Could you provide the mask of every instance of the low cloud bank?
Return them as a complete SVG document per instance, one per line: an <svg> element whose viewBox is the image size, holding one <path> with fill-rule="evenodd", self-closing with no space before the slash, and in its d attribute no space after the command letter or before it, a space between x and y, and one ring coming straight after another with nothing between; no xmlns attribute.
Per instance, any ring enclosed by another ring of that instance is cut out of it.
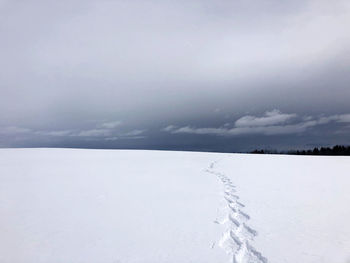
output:
<svg viewBox="0 0 350 263"><path fill-rule="evenodd" d="M122 123L121 121L112 121L108 122L104 122L95 124L91 129L51 130L38 130L20 127L14 126L2 127L0 130L0 135L9 136L14 136L31 137L36 136L43 137L65 137L88 138L92 138L105 140L128 139L135 139L144 138L144 132L147 130L135 129L131 130L121 129Z"/></svg>
<svg viewBox="0 0 350 263"><path fill-rule="evenodd" d="M207 127L199 128L188 126L178 127L174 125L169 125L161 130L175 134L185 133L190 134L215 135L224 136L232 136L252 134L272 135L291 134L301 133L304 132L310 128L320 125L327 124L331 122L346 123L350 123L350 114L344 114L327 116L317 117L308 116L298 119L298 115L293 113L291 114L283 113L278 110L274 110L270 111L267 111L262 117L249 115L243 116L234 122L233 127L227 124L221 127Z"/></svg>

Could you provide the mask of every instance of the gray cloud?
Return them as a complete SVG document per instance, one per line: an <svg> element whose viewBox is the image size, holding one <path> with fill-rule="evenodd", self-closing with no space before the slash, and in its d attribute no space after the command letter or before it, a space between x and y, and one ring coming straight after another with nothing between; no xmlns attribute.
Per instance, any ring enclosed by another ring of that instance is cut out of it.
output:
<svg viewBox="0 0 350 263"><path fill-rule="evenodd" d="M64 1L59 2L35 1L6 1L1 5L0 30L1 38L7 40L0 43L1 90L0 111L14 122L21 117L41 116L39 121L46 122L50 118L66 118L68 122L74 116L84 119L93 114L102 119L114 115L120 119L133 118L141 123L146 115L155 118L181 117L219 108L231 112L243 107L243 111L251 109L251 103L265 108L278 101L273 94L277 90L281 97L292 94L291 99L297 96L300 104L307 105L314 99L315 90L319 90L318 95L338 102L339 107L345 104L343 98L350 94L344 86L348 81L347 75L349 47L350 37L347 31L350 10L349 1L343 0L334 2L324 1L234 1L161 1ZM327 87L308 82L321 77L331 81L333 92ZM177 111L171 111L167 106L177 107ZM259 96L260 91L268 96ZM318 33L321 27L323 34Z"/></svg>
<svg viewBox="0 0 350 263"><path fill-rule="evenodd" d="M137 136L142 134L146 131L144 130L139 130L135 129L137 130L133 130L129 132L125 133L125 136Z"/></svg>
<svg viewBox="0 0 350 263"><path fill-rule="evenodd" d="M96 123L91 129L59 130L36 130L20 127L11 126L5 127L0 127L0 134L7 135L11 135L22 136L23 139L29 139L38 136L51 137L64 137L68 138L73 137L78 137L90 139L93 138L97 139L100 138L108 140L123 139L134 139L145 138L144 134L146 130L136 129L131 130L123 129L119 129L123 122L119 121L111 121L109 122Z"/></svg>
<svg viewBox="0 0 350 263"><path fill-rule="evenodd" d="M49 136L69 136L73 134L75 132L71 130L59 130L57 131L39 131L33 132L38 135Z"/></svg>
<svg viewBox="0 0 350 263"><path fill-rule="evenodd" d="M176 130L176 126L174 125L170 125L166 126L166 127L161 130L163 131L170 132Z"/></svg>
<svg viewBox="0 0 350 263"><path fill-rule="evenodd" d="M7 127L2 127L0 130L0 134L7 134L11 135L12 134L24 134L32 132L32 130L27 128L25 128L14 126L9 126Z"/></svg>
<svg viewBox="0 0 350 263"><path fill-rule="evenodd" d="M235 122L235 126L238 127L250 127L269 126L278 124L283 123L297 116L296 114L286 114L282 113L278 110L273 110L271 111L267 111L263 117L248 116L244 116L239 119Z"/></svg>
<svg viewBox="0 0 350 263"><path fill-rule="evenodd" d="M120 121L113 121L109 122L106 122L101 124L101 127L111 129L111 128L115 128L121 125L123 123Z"/></svg>
<svg viewBox="0 0 350 263"><path fill-rule="evenodd" d="M208 135L231 136L246 135L253 134L272 135L295 134L304 132L308 129L320 125L327 124L331 122L346 123L350 123L350 114L345 114L329 116L324 116L316 118L309 116L303 120L289 124L286 122L297 117L297 114L287 114L283 113L278 110L274 110L265 112L264 116L260 117L250 115L239 118L234 124L234 128L229 128L227 124L218 128L209 127L203 128L197 128L189 126L177 127L174 125L170 125L161 130L175 134L191 134Z"/></svg>
<svg viewBox="0 0 350 263"><path fill-rule="evenodd" d="M330 123L328 122L333 121L341 123L350 123L350 114L337 114L339 115L335 115L324 117L324 116L319 119L319 123L321 124Z"/></svg>
<svg viewBox="0 0 350 263"><path fill-rule="evenodd" d="M107 129L92 129L90 130L84 130L79 132L76 136L89 137L93 137L97 136L98 137L102 137L109 136L111 134L111 130Z"/></svg>
<svg viewBox="0 0 350 263"><path fill-rule="evenodd" d="M124 139L142 139L146 137L143 135L145 132L145 130L140 130L136 129L131 131L130 131L123 134L120 134L116 136L110 137L105 138L105 140L110 141L114 141Z"/></svg>
<svg viewBox="0 0 350 263"><path fill-rule="evenodd" d="M40 146L42 141L46 143L59 140L81 146L88 140L105 142L106 138L127 138L126 133L138 130L148 130L141 134L128 136L148 138L147 145L156 145L161 139L164 144L173 143L172 138L159 138L160 128L165 123L171 123L178 128L168 126L160 136L188 134L238 135L245 134L299 134L324 123L347 123L349 117L338 113L350 112L349 100L350 96L350 36L348 32L350 21L350 2L346 0L333 1L323 0L292 1L264 0L240 1L179 0L150 1L68 0L57 1L30 0L26 1L0 1L0 58L0 145L8 145L22 137L30 145ZM346 142L347 138L345 133L339 137ZM266 109L281 109L265 113ZM219 123L230 123L221 127ZM301 119L310 115L314 117Z"/></svg>

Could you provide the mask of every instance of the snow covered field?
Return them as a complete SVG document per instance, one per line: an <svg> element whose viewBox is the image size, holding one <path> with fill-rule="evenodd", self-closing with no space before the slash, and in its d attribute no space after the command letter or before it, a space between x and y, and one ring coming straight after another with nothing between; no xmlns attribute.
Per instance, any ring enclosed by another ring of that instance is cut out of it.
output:
<svg viewBox="0 0 350 263"><path fill-rule="evenodd" d="M155 151L52 149L0 149L0 263L7 263L84 263L207 263L233 262L240 263L350 263L350 157L329 157L257 155Z"/></svg>

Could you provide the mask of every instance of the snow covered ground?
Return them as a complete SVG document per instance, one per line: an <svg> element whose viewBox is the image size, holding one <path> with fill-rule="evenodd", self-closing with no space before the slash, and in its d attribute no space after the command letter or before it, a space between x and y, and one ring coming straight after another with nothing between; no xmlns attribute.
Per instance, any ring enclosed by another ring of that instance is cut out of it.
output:
<svg viewBox="0 0 350 263"><path fill-rule="evenodd" d="M70 263L105 263L198 263L213 262L260 263L350 263L350 157L324 157L230 154L156 151L51 149L0 149L0 263Z"/></svg>

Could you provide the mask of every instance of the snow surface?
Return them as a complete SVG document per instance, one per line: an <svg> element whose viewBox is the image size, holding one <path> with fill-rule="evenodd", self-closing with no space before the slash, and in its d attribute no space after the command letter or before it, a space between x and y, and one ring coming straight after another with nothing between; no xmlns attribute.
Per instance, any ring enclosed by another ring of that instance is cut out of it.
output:
<svg viewBox="0 0 350 263"><path fill-rule="evenodd" d="M53 263L57 262L112 263L203 263L208 262L265 263L350 263L350 157L326 157L233 154L185 152L121 150L36 149L0 149L0 263Z"/></svg>

